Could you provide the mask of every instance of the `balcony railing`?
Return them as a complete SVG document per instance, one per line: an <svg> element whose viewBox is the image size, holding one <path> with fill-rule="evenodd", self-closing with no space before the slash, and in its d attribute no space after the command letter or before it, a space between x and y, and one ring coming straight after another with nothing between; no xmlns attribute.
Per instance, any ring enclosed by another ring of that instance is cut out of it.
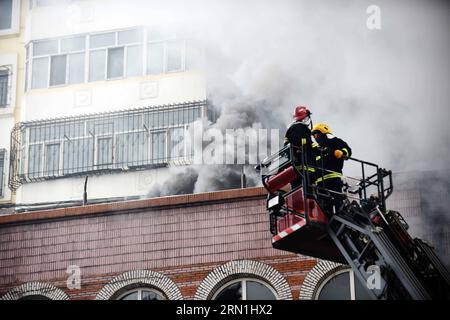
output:
<svg viewBox="0 0 450 320"><path fill-rule="evenodd" d="M193 152L192 146L185 137L190 125L198 119L207 116L207 101L202 101L193 102L95 114L54 119L17 123L11 133L11 152L9 185L12 190L17 189L20 184L24 183L92 173L99 173L135 170L165 166L169 164L181 165L191 163Z"/></svg>

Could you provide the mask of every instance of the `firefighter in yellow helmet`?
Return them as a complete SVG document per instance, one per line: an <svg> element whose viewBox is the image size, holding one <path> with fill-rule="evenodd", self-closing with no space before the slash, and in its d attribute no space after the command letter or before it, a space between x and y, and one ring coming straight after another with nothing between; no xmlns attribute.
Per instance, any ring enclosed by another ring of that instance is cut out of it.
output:
<svg viewBox="0 0 450 320"><path fill-rule="evenodd" d="M334 205L336 212L340 207L344 198L342 194L343 183L342 180L342 172L344 161L350 157L352 153L351 149L347 143L341 139L334 136L329 126L324 123L319 123L314 126L312 130L312 135L322 150L321 154L316 157L317 166L320 168L317 173L315 183L319 188L323 188L331 191L330 195L334 198L331 200L328 198L321 197L322 204L323 208L329 215L333 213L333 205Z"/></svg>

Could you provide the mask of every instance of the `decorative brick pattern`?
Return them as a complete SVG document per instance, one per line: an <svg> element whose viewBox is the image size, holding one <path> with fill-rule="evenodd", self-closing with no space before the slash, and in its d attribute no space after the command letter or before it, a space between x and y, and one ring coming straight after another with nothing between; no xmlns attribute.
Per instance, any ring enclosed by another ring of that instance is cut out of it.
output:
<svg viewBox="0 0 450 320"><path fill-rule="evenodd" d="M37 282L29 282L31 283L26 283L16 287L7 292L0 300L17 300L24 297L34 295L39 295L44 296L52 300L67 300L69 297L65 292L51 284L47 283Z"/></svg>
<svg viewBox="0 0 450 320"><path fill-rule="evenodd" d="M347 265L339 264L331 261L321 260L314 268L310 270L304 280L300 290L300 300L311 300L316 298L317 291L321 284L323 280L327 278L330 275L340 270L349 268Z"/></svg>
<svg viewBox="0 0 450 320"><path fill-rule="evenodd" d="M97 295L96 300L104 300L115 299L127 290L140 287L150 287L162 292L168 300L182 300L183 298L180 291L175 283L168 277L160 273L148 270L136 270L134 271L130 271L113 278L111 282L101 289Z"/></svg>
<svg viewBox="0 0 450 320"><path fill-rule="evenodd" d="M267 283L277 292L278 299L283 300L292 300L292 294L288 283L284 277L275 269L271 266L261 262L246 260L240 260L236 261L231 261L213 270L202 282L198 288L194 300L206 300L211 299L216 290L231 280L243 277L254 277Z"/></svg>

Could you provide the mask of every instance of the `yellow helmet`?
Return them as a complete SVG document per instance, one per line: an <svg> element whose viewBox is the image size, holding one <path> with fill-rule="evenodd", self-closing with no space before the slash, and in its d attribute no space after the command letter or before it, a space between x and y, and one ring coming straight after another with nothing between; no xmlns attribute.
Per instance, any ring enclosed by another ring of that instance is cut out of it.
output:
<svg viewBox="0 0 450 320"><path fill-rule="evenodd" d="M330 134L332 133L330 128L327 124L323 123L318 123L320 124L316 124L313 128L312 131L313 135L315 131L318 131L322 133L323 134Z"/></svg>

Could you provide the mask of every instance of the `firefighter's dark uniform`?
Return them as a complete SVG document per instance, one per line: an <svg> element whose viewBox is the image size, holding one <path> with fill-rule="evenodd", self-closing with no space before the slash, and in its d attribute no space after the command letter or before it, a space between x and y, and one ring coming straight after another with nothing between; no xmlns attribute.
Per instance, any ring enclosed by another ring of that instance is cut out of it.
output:
<svg viewBox="0 0 450 320"><path fill-rule="evenodd" d="M351 156L351 149L345 141L336 137L328 138L321 142L320 146L323 152L316 156L317 166L324 169L318 169L317 171L315 183L318 187L341 193L342 193L343 184L342 179L342 171L344 163L344 160ZM329 214L333 214L333 204L338 211L345 197L342 195L335 194L331 194L335 201L331 201L327 198L321 197L322 205L325 211ZM341 158L336 158L335 153L336 149L342 151L343 155Z"/></svg>
<svg viewBox="0 0 450 320"><path fill-rule="evenodd" d="M317 155L317 151L318 144L312 142L311 130L308 126L299 122L295 122L290 125L285 135L284 141L284 145L290 143L299 150L303 150L305 153L305 159L306 167L305 169L309 172L306 176L308 186L315 178L315 169L310 166L315 164L315 159ZM295 164L297 168L302 173L302 162L301 158L295 159ZM301 178L292 183L290 187L294 188L302 184ZM298 157L302 154L297 153Z"/></svg>

